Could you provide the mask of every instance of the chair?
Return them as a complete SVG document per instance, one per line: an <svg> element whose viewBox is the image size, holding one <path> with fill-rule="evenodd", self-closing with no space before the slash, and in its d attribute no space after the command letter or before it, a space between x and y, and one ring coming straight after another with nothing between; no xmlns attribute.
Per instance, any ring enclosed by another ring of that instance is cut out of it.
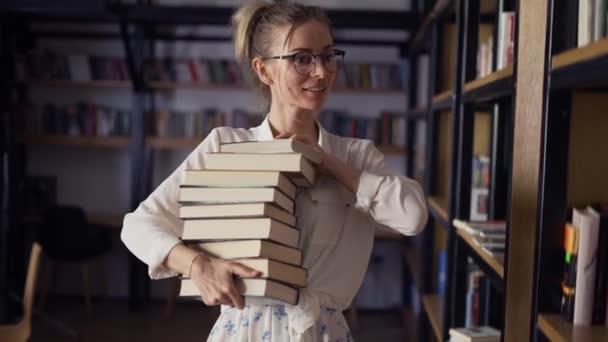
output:
<svg viewBox="0 0 608 342"><path fill-rule="evenodd" d="M1 340L7 342L23 342L27 341L31 333L31 321L37 276L42 248L39 243L34 243L31 250L23 295L23 318L17 324L7 325L0 325L0 332Z"/></svg>
<svg viewBox="0 0 608 342"><path fill-rule="evenodd" d="M111 247L111 232L107 229L93 225L88 223L83 209L78 207L57 205L48 207L44 216L44 222L39 233L39 239L45 254L48 258L45 268L43 286L41 291L40 306L44 307L45 302L53 269L56 262L77 262L81 264L83 294L86 314L90 317L92 310L89 275L87 263L92 260L96 259L109 251ZM103 290L105 292L107 279L105 269L101 261L99 264Z"/></svg>

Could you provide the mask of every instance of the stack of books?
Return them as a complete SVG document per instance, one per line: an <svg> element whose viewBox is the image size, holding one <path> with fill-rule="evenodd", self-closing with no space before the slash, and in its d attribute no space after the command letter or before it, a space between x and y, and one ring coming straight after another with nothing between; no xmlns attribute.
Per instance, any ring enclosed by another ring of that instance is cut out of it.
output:
<svg viewBox="0 0 608 342"><path fill-rule="evenodd" d="M298 248L299 232L296 228L295 203L297 187L309 187L315 184L316 174L312 163L320 161L320 153L297 141L289 139L222 144L219 153L210 153L205 156L205 170L187 170L179 193L180 218L184 220L182 240L211 256L235 261L261 272L261 276L257 278L236 278L236 285L242 295L265 297L277 299L292 305L297 304L299 289L306 286L307 272L302 266L302 251ZM199 292L192 280L184 278L181 282L180 296L200 296Z"/></svg>
<svg viewBox="0 0 608 342"><path fill-rule="evenodd" d="M465 221L454 219L453 224L455 228L462 230L472 236L473 242L486 252L495 257L499 257L504 256L506 233L506 225L505 221L487 221L483 222L469 221Z"/></svg>
<svg viewBox="0 0 608 342"><path fill-rule="evenodd" d="M459 328L455 329L453 328L449 330L450 338L450 342L500 342L501 332L493 327L485 326L480 327Z"/></svg>

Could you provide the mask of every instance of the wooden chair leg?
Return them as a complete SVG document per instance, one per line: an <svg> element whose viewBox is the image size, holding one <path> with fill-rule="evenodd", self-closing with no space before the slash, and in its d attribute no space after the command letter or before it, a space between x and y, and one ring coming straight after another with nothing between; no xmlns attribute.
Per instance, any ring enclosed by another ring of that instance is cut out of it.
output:
<svg viewBox="0 0 608 342"><path fill-rule="evenodd" d="M107 298L108 294L108 284L107 269L103 257L99 257L96 261L97 267L99 274L100 278L101 292L104 299Z"/></svg>
<svg viewBox="0 0 608 342"><path fill-rule="evenodd" d="M89 275L88 268L86 263L82 263L81 267L82 279L83 291L83 295L85 307L85 311L89 319L92 315L92 310L91 295L89 281Z"/></svg>
<svg viewBox="0 0 608 342"><path fill-rule="evenodd" d="M175 277L170 280L168 297L167 300L167 304L165 310L165 317L167 318L171 317L174 309L180 285L179 278Z"/></svg>
<svg viewBox="0 0 608 342"><path fill-rule="evenodd" d="M43 279L42 286L40 293L39 307L41 311L44 310L45 305L48 292L50 286L51 278L54 272L54 262L50 258L46 258L45 262Z"/></svg>

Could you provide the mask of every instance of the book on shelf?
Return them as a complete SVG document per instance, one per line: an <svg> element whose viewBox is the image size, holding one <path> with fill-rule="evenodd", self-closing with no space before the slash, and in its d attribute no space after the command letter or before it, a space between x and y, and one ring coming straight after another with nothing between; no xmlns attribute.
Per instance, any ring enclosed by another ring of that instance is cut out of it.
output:
<svg viewBox="0 0 608 342"><path fill-rule="evenodd" d="M186 170L184 176L182 186L217 187L235 187L249 188L247 187L257 188L276 187L291 199L295 199L296 193L296 187L285 175L277 171L254 171L216 170Z"/></svg>
<svg viewBox="0 0 608 342"><path fill-rule="evenodd" d="M608 7L605 0L579 0L578 5L578 12L577 45L580 47L603 38L607 33L607 25Z"/></svg>
<svg viewBox="0 0 608 342"><path fill-rule="evenodd" d="M512 11L500 11L497 35L498 40L496 50L496 69L499 70L509 65L513 64L515 29L515 13Z"/></svg>
<svg viewBox="0 0 608 342"><path fill-rule="evenodd" d="M488 218L488 202L490 178L490 158L482 155L474 155L472 162L472 179L471 198L469 219L472 221L486 221Z"/></svg>
<svg viewBox="0 0 608 342"><path fill-rule="evenodd" d="M309 187L315 184L317 175L314 167L302 154L296 153L272 154L234 153L205 153L205 168L211 170L228 170L251 171L274 171L285 172L295 185L303 187Z"/></svg>
<svg viewBox="0 0 608 342"><path fill-rule="evenodd" d="M564 276L561 285L562 296L561 301L561 308L560 310L563 318L570 322L572 321L574 312L574 302L576 282L576 269L578 254L578 248L579 230L575 228L571 223L565 224L564 239L564 253L565 257L564 264Z"/></svg>
<svg viewBox="0 0 608 342"><path fill-rule="evenodd" d="M220 153L258 153L262 154L267 153L299 153L315 164L320 163L322 156L320 152L307 145L306 144L294 139L273 139L275 140L257 141L248 141L228 143L220 143Z"/></svg>
<svg viewBox="0 0 608 342"><path fill-rule="evenodd" d="M260 272L261 274L259 278L269 279L300 288L306 287L307 277L307 271L301 267L296 266L265 258L245 258L243 259L235 259L232 261L236 262Z"/></svg>
<svg viewBox="0 0 608 342"><path fill-rule="evenodd" d="M455 228L463 230L474 237L483 238L497 238L504 237L506 230L506 222L501 220L476 222L477 221L466 221L455 219L452 222Z"/></svg>
<svg viewBox="0 0 608 342"><path fill-rule="evenodd" d="M477 326L479 327L456 328L452 328L449 330L450 338L450 342L496 342L500 341L501 333L500 331L492 327L488 326Z"/></svg>
<svg viewBox="0 0 608 342"><path fill-rule="evenodd" d="M467 287L465 313L465 327L471 327L479 325L482 319L482 311L485 307L482 302L486 300L484 283L485 281L485 274L479 270L469 261L469 270L467 278Z"/></svg>
<svg viewBox="0 0 608 342"><path fill-rule="evenodd" d="M592 325L608 325L608 304L607 300L608 294L607 284L608 246L608 209L605 204L572 209L572 223L566 223L564 235L564 249L565 253L564 268L564 275L561 286L562 294L561 313L563 318L577 325L587 326Z"/></svg>
<svg viewBox="0 0 608 342"><path fill-rule="evenodd" d="M258 239L266 239L292 247L297 247L299 239L299 230L272 219L268 218L249 218L247 219L192 219L184 220L183 232L181 238L183 240L235 240Z"/></svg>
<svg viewBox="0 0 608 342"><path fill-rule="evenodd" d="M178 201L182 204L186 204L190 205L197 204L218 204L222 203L226 204L231 203L253 203L257 202L272 203L292 214L294 213L294 201L284 194L277 188L222 188L194 187L180 186Z"/></svg>
<svg viewBox="0 0 608 342"><path fill-rule="evenodd" d="M217 204L185 205L179 207L179 215L181 219L206 219L229 218L257 218L268 217L291 226L296 226L296 220L295 216L284 210L272 204L264 202L265 203L249 203L227 204Z"/></svg>
<svg viewBox="0 0 608 342"><path fill-rule="evenodd" d="M199 249L211 256L224 259L260 258L267 258L297 266L301 266L302 262L302 250L286 246L271 241L257 239L259 240L244 240L224 241L206 242L195 244L191 244L191 246Z"/></svg>
<svg viewBox="0 0 608 342"><path fill-rule="evenodd" d="M298 290L295 288L272 280L259 278L236 278L235 283L240 293L245 296L261 297L265 297L279 300L292 305L296 305L298 301ZM179 295L182 296L193 297L200 296L200 292L194 283L191 279L182 279Z"/></svg>

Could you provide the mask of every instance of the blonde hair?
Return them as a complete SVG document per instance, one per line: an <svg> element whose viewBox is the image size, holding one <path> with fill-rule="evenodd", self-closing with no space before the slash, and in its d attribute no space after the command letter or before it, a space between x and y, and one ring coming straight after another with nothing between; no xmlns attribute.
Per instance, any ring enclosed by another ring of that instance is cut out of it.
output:
<svg viewBox="0 0 608 342"><path fill-rule="evenodd" d="M271 103L270 88L260 80L252 68L252 62L255 57L269 57L273 29L279 26L292 25L284 43L285 46L297 27L312 20L327 24L331 34L331 22L323 10L315 6L308 6L296 3L286 2L274 2L270 3L258 0L244 3L232 16L232 30L235 53L236 58L245 76L255 89L259 90L267 106Z"/></svg>

